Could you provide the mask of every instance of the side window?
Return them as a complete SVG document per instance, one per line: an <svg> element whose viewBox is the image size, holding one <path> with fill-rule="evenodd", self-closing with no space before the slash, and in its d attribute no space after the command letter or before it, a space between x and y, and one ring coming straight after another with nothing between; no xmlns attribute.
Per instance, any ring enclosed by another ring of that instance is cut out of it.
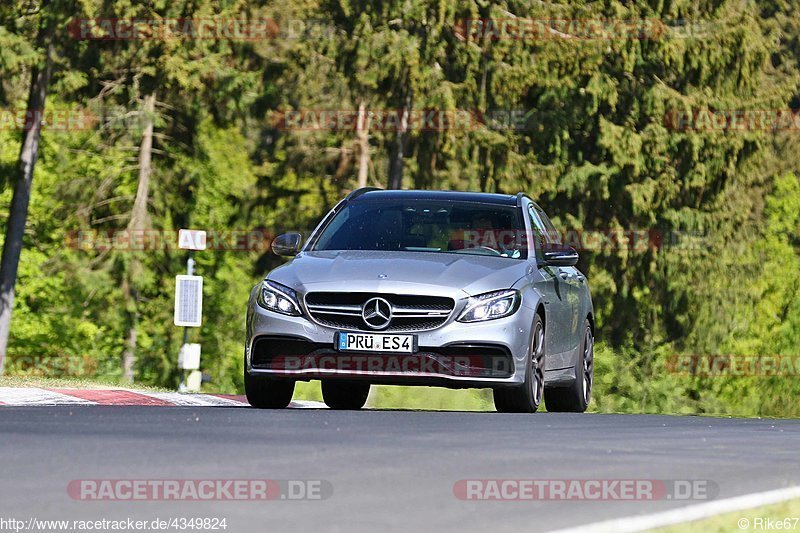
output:
<svg viewBox="0 0 800 533"><path fill-rule="evenodd" d="M528 213L530 220L534 243L536 260L543 260L542 250L545 244L545 240L546 228L538 216L532 203L528 205Z"/></svg>
<svg viewBox="0 0 800 533"><path fill-rule="evenodd" d="M541 220L544 227L544 233L546 241L550 244L562 244L561 236L543 210L537 205L533 204L536 210L536 213Z"/></svg>

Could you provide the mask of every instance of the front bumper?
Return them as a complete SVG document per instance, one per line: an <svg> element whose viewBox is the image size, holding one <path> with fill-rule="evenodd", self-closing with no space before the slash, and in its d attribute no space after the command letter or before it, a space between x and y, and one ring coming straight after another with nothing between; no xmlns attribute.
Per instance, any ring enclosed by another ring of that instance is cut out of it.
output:
<svg viewBox="0 0 800 533"><path fill-rule="evenodd" d="M435 329L408 333L416 335L419 349L415 354L382 354L338 352L334 349L334 337L338 329L318 324L305 317L292 317L262 309L252 296L248 306L245 354L247 372L251 374L299 380L324 379L366 380L371 383L409 385L425 385L458 388L512 386L524 382L533 311L523 304L513 316L484 322L462 323L455 321L466 304L466 300L459 301L445 324Z"/></svg>

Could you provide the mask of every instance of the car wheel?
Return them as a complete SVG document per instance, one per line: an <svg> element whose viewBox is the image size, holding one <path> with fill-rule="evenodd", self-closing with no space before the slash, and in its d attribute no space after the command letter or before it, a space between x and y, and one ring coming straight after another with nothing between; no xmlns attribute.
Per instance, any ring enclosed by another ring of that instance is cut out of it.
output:
<svg viewBox="0 0 800 533"><path fill-rule="evenodd" d="M343 410L356 410L360 409L365 405L370 389L370 384L361 382L346 382L323 380L321 385L323 399L326 405L332 409Z"/></svg>
<svg viewBox="0 0 800 533"><path fill-rule="evenodd" d="M548 412L584 412L587 408L590 401L593 379L593 352L594 340L590 324L587 319L584 324L584 334L581 342L580 353L575 368L576 379L570 387L561 387L545 388L545 401Z"/></svg>
<svg viewBox="0 0 800 533"><path fill-rule="evenodd" d="M541 403L544 387L545 348L544 343L544 325L541 317L537 314L533 324L533 331L531 347L528 358L529 358L524 383L518 386L507 388L498 388L493 390L494 401L497 412L535 413Z"/></svg>
<svg viewBox="0 0 800 533"><path fill-rule="evenodd" d="M291 380L277 379L273 379L250 375L245 368L244 379L246 396L250 405L256 408L267 409L279 409L287 407L291 401L295 386L295 382Z"/></svg>

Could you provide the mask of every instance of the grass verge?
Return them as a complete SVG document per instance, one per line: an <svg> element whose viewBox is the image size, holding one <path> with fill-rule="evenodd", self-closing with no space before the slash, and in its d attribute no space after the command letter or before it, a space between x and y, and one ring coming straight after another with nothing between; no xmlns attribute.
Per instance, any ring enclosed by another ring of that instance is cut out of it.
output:
<svg viewBox="0 0 800 533"><path fill-rule="evenodd" d="M45 388L68 389L106 389L110 388L143 390L153 392L170 392L171 389L162 388L144 385L140 383L131 384L120 381L91 378L56 378L25 376L0 376L0 387L30 387Z"/></svg>
<svg viewBox="0 0 800 533"><path fill-rule="evenodd" d="M657 533L683 533L689 531L701 531L705 533L725 533L739 531L754 531L777 530L800 531L800 498L780 503L721 515L702 520L684 523L664 528L658 528L650 531Z"/></svg>

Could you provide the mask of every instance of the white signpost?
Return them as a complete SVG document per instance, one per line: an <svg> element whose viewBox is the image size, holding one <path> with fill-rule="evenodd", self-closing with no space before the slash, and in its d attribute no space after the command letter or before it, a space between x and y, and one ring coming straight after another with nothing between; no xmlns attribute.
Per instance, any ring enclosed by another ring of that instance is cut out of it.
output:
<svg viewBox="0 0 800 533"><path fill-rule="evenodd" d="M200 365L201 345L196 343L187 343L182 345L179 355L178 362L178 367L183 371L189 372L185 382L185 390L199 390L202 382L202 376L200 370Z"/></svg>
<svg viewBox="0 0 800 533"><path fill-rule="evenodd" d="M203 277L194 275L194 250L206 250L206 231L200 230L179 229L178 244L179 248L189 250L189 256L187 262L187 275L176 275L174 325L184 327L183 343L179 354L178 365L182 372L182 379L179 390L195 392L200 390L202 379L200 368L200 344L188 344L188 327L200 327L202 322L202 301Z"/></svg>
<svg viewBox="0 0 800 533"><path fill-rule="evenodd" d="M180 229L179 231L178 242L179 248L191 250L206 250L206 232L203 230L198 230Z"/></svg>

